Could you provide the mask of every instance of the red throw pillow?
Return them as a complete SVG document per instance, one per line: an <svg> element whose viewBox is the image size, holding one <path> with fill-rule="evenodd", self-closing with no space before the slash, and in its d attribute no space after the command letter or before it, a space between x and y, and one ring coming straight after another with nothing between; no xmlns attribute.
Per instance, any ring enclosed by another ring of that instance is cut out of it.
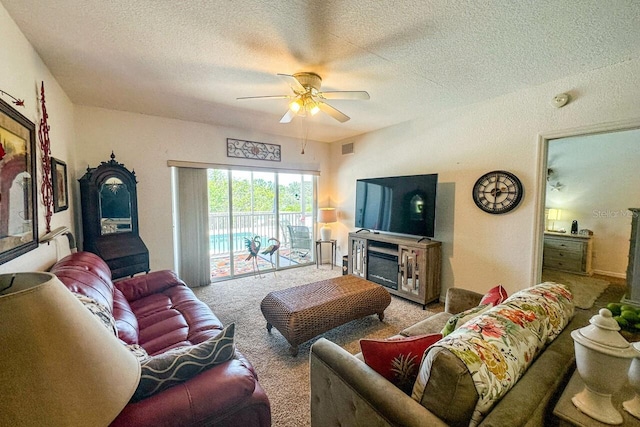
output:
<svg viewBox="0 0 640 427"><path fill-rule="evenodd" d="M361 349L366 364L406 393L410 395L418 373L423 354L429 347L442 338L442 334L431 334L419 336L382 340L374 340L364 339L360 340Z"/></svg>
<svg viewBox="0 0 640 427"><path fill-rule="evenodd" d="M500 304L506 300L508 296L506 290L500 285L498 285L489 290L483 297L478 305L485 305L489 304L493 306Z"/></svg>

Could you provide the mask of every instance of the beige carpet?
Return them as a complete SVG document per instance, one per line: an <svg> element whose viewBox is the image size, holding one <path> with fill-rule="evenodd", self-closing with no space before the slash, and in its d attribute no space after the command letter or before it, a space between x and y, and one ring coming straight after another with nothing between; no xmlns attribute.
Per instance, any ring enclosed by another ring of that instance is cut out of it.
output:
<svg viewBox="0 0 640 427"><path fill-rule="evenodd" d="M208 304L224 324L236 322L236 341L238 349L251 361L257 371L259 380L271 400L273 427L302 427L310 425L309 406L308 356L310 346L316 339L300 346L298 356L294 358L289 354L289 344L275 328L270 336L266 329L266 322L260 310L260 302L268 292L326 279L340 275L342 270L336 266L332 271L327 264L318 269L314 266L291 269L275 273L263 274L263 278L251 277L216 283L206 287L193 289L197 296ZM354 321L321 335L341 346L351 353L359 353L359 338L385 338L396 334L401 330L433 314L443 310L443 305L439 303L430 304L425 311L417 304L392 296L392 302L385 312L384 322L380 322L375 315Z"/></svg>
<svg viewBox="0 0 640 427"><path fill-rule="evenodd" d="M596 278L557 271L544 269L542 275L542 280L554 282L567 285L571 291L574 297L574 305L579 308L586 309L592 307L595 301L610 284L608 281Z"/></svg>

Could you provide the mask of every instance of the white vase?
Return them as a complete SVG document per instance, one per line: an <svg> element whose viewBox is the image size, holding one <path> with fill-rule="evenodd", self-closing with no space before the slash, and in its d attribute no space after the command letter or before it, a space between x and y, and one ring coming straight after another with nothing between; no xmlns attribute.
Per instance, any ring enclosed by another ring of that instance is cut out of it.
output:
<svg viewBox="0 0 640 427"><path fill-rule="evenodd" d="M627 374L633 358L640 355L618 332L620 328L608 309L600 309L599 314L590 318L590 325L580 329L572 331L571 335L574 340L576 356L577 369L585 385L584 389L573 397L572 401L579 410L591 417L601 422L614 425L622 424L623 418L619 411L614 407L611 401L611 396L623 386L627 379Z"/></svg>
<svg viewBox="0 0 640 427"><path fill-rule="evenodd" d="M635 417L640 419L640 355L639 357L634 358L629 369L628 374L629 383L635 392L635 394L633 398L627 401L623 402L623 408L629 413ZM640 351L640 342L637 342L632 344L636 350Z"/></svg>

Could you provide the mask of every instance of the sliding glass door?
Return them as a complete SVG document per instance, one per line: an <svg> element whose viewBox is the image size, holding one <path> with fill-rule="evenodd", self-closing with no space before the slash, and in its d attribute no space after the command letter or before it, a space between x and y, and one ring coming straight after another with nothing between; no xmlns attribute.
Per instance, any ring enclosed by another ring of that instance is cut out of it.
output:
<svg viewBox="0 0 640 427"><path fill-rule="evenodd" d="M314 261L314 251L313 241L314 219L313 214L315 197L313 176L296 174L279 174L278 188L279 202L278 216L279 220L281 241L279 266L296 266Z"/></svg>
<svg viewBox="0 0 640 427"><path fill-rule="evenodd" d="M257 171L208 169L209 203L210 208L209 217L211 268L212 281L253 274L261 274L275 269L302 265L314 262L313 240L315 201L315 181L313 175L288 174Z"/></svg>
<svg viewBox="0 0 640 427"><path fill-rule="evenodd" d="M269 261L262 256L267 242L275 234L275 173L240 171L232 171L231 194L231 233L234 244L233 253L240 256L234 257L234 275L240 275L250 273L256 273L260 270L267 270L271 268Z"/></svg>

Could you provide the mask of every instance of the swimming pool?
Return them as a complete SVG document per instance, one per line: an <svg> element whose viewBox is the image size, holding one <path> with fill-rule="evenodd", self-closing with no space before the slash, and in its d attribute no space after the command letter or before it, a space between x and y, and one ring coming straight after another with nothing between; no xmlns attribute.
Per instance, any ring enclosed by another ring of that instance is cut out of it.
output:
<svg viewBox="0 0 640 427"><path fill-rule="evenodd" d="M220 234L216 235L210 235L210 253L227 253L230 251L229 244L229 240L230 236L227 234ZM233 246L235 252L246 251L245 244L245 238L251 238L255 235L252 233L245 232L243 233L237 233L233 234Z"/></svg>

